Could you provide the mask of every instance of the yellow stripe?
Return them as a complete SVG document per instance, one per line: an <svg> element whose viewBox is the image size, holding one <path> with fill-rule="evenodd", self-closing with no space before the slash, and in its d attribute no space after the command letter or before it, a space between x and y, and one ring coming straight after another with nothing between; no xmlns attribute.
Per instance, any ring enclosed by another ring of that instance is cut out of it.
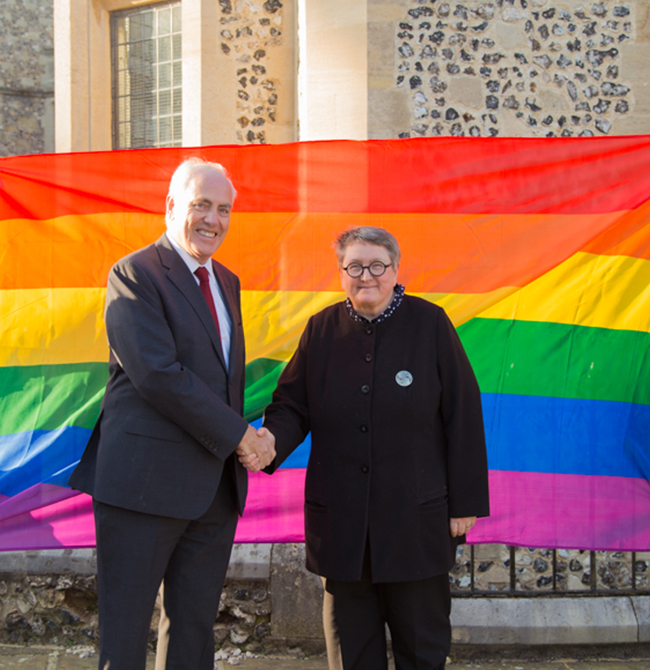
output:
<svg viewBox="0 0 650 670"><path fill-rule="evenodd" d="M611 257L580 253L522 289L513 287L482 294L456 294L424 293L414 294L441 305L457 327L474 317L555 322L587 326L650 332L650 262L625 256ZM76 289L25 289L0 291L0 366L76 363L108 360L105 332L102 318L105 290L100 288ZM248 361L263 357L287 361L295 349L308 318L313 314L345 297L342 292L284 291L242 291L242 303Z"/></svg>
<svg viewBox="0 0 650 670"><path fill-rule="evenodd" d="M303 330L309 317L328 306L344 299L346 294L336 292L282 291L276 292L254 291L242 291L242 314L244 322L247 357L249 361L259 358L272 358L278 360L288 360L295 350Z"/></svg>
<svg viewBox="0 0 650 670"><path fill-rule="evenodd" d="M522 289L514 289L510 296L480 313L480 317L514 320L524 320L561 323L604 328L650 332L650 261L624 256L603 256L584 253L577 253L565 262Z"/></svg>
<svg viewBox="0 0 650 670"><path fill-rule="evenodd" d="M19 366L87 362L108 360L108 350L103 319L105 288L24 289L0 291L0 322L2 326L0 337L0 366Z"/></svg>

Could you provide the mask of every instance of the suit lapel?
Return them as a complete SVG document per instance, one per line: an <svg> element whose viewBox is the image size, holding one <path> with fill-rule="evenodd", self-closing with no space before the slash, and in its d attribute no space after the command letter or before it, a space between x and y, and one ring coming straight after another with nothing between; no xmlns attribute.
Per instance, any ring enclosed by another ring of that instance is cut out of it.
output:
<svg viewBox="0 0 650 670"><path fill-rule="evenodd" d="M162 264L167 270L167 275L170 280L181 292L185 297L206 329L210 337L217 355L222 365L226 368L221 341L213 318L207 303L199 287L187 266L170 244L165 234L156 242Z"/></svg>
<svg viewBox="0 0 650 670"><path fill-rule="evenodd" d="M223 270L222 266L213 260L212 263L214 274L221 291L230 319L232 325L231 330L229 364L228 368L231 375L234 371L234 367L239 359L238 354L239 348L242 344L242 338L239 334L241 331L241 314L235 289L232 284L230 277Z"/></svg>

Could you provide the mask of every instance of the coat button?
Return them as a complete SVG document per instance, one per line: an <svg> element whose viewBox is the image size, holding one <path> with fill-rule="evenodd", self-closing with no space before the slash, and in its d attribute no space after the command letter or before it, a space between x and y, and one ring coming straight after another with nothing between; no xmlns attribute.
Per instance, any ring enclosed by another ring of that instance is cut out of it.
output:
<svg viewBox="0 0 650 670"><path fill-rule="evenodd" d="M371 335L373 332L373 328L369 326L365 329L366 334Z"/></svg>
<svg viewBox="0 0 650 670"><path fill-rule="evenodd" d="M368 385L363 385L360 390L361 390L362 393L366 394L370 392L370 386Z"/></svg>
<svg viewBox="0 0 650 670"><path fill-rule="evenodd" d="M369 468L368 465L364 465L361 467L361 471L364 473L368 473L369 472Z"/></svg>
<svg viewBox="0 0 650 670"><path fill-rule="evenodd" d="M368 426L366 424L362 424L360 427L361 432L366 433L368 430Z"/></svg>
<svg viewBox="0 0 650 670"><path fill-rule="evenodd" d="M371 362L372 360L372 354L369 353L365 355L365 361L367 362Z"/></svg>

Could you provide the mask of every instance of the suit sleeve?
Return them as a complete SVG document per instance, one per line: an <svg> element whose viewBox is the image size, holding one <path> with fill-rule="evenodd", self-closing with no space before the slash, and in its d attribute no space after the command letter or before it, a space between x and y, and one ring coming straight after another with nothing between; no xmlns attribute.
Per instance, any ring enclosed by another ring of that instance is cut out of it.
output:
<svg viewBox="0 0 650 670"><path fill-rule="evenodd" d="M311 318L302 335L298 346L287 366L282 373L272 397L272 403L266 408L264 416L264 425L276 437L276 458L264 471L271 475L304 440L310 431L309 411L307 387L307 372L309 345L313 323Z"/></svg>
<svg viewBox="0 0 650 670"><path fill-rule="evenodd" d="M144 268L134 263L118 263L109 274L106 305L106 326L109 344L113 356L141 397L161 414L184 430L220 458L224 459L235 450L249 425L197 375L178 360L177 344L165 314L166 306L154 280ZM188 327L187 338L194 337Z"/></svg>
<svg viewBox="0 0 650 670"><path fill-rule="evenodd" d="M447 443L447 473L450 517L456 518L489 516L488 469L480 390L470 363L454 327L443 310L437 320L438 367L442 386L441 409Z"/></svg>

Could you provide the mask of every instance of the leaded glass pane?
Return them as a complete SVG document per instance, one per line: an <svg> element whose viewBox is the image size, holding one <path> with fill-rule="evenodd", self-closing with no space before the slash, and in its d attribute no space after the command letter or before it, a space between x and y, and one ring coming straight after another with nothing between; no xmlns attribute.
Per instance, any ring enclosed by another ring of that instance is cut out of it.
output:
<svg viewBox="0 0 650 670"><path fill-rule="evenodd" d="M166 36L162 37L158 40L158 61L160 62L167 61L171 60L172 52L171 36Z"/></svg>
<svg viewBox="0 0 650 670"><path fill-rule="evenodd" d="M182 84L182 61L174 61L172 65L173 67L173 87L180 87Z"/></svg>
<svg viewBox="0 0 650 670"><path fill-rule="evenodd" d="M173 139L172 128L172 120L169 116L164 118L160 118L159 122L159 126L160 142L170 143Z"/></svg>
<svg viewBox="0 0 650 670"><path fill-rule="evenodd" d="M158 36L166 35L170 34L171 30L171 12L169 8L163 8L158 13Z"/></svg>
<svg viewBox="0 0 650 670"><path fill-rule="evenodd" d="M180 4L177 4L171 7L172 15L172 33L180 33L182 25L181 24L181 14L182 10Z"/></svg>
<svg viewBox="0 0 650 670"><path fill-rule="evenodd" d="M165 91L161 91L158 101L159 104L158 111L160 115L167 115L171 114L172 110L171 99L171 90L167 90Z"/></svg>
<svg viewBox="0 0 650 670"><path fill-rule="evenodd" d="M182 39L180 34L173 34L172 37L172 59L176 61L180 61L182 57Z"/></svg>

